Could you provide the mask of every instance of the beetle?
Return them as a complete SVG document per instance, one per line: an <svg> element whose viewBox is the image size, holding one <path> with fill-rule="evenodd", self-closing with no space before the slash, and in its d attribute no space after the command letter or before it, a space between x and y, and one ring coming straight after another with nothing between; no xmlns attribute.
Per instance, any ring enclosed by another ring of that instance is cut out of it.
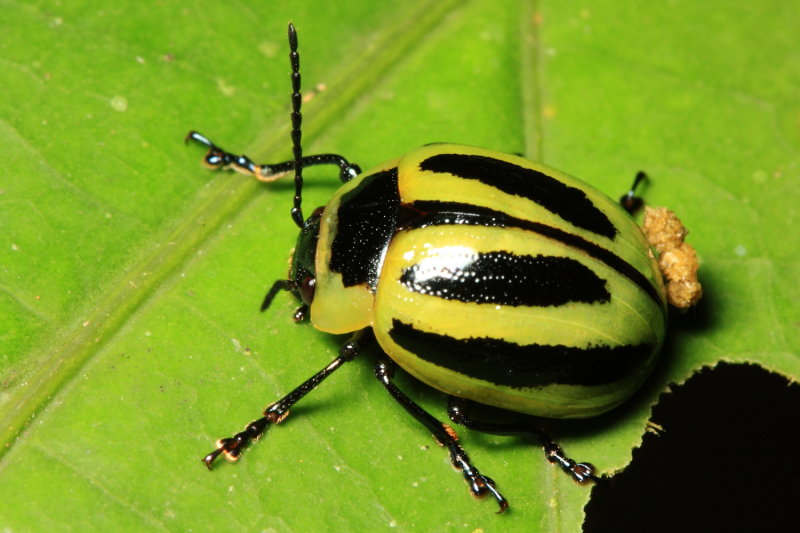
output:
<svg viewBox="0 0 800 533"><path fill-rule="evenodd" d="M291 216L300 230L288 277L274 282L261 306L263 312L281 290L293 293L302 303L294 315L297 321L307 318L322 332L352 335L328 365L269 407L235 436L217 441L217 448L202 459L208 469L219 455L236 461L248 443L287 417L289 408L345 363L376 342L386 355L375 365L375 375L392 397L448 449L452 464L461 471L473 495L493 494L502 513L509 505L492 480L474 466L453 429L424 410L392 382L396 366L449 396L448 417L455 423L491 433L529 433L538 437L548 458L581 484L599 480L592 465L571 460L555 442L532 422L474 420L470 411L474 402L538 417L580 418L598 415L620 405L640 386L652 368L666 333L665 285L646 239L625 208L583 181L524 157L456 144L428 144L364 172L338 154L302 155L301 83L297 34L291 22L288 28L292 89L291 135L294 159L276 164L256 164L246 156L227 152L195 130L186 138L208 148L204 163L211 168L231 168L266 182L294 173L295 192ZM305 218L302 209L303 168L326 164L337 166L342 185L328 203ZM637 204L633 191L644 176L641 172L621 202L632 210Z"/></svg>

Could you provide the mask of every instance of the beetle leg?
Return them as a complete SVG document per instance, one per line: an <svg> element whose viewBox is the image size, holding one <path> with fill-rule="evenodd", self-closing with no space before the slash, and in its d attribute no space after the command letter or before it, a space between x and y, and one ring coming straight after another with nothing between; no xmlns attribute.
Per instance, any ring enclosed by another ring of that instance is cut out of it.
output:
<svg viewBox="0 0 800 533"><path fill-rule="evenodd" d="M204 164L211 169L230 168L244 174L251 175L260 181L268 182L276 180L294 171L294 160L271 164L255 164L247 155L238 155L225 151L199 132L190 131L186 138L186 142L194 141L206 146L209 150L204 159ZM358 175L362 171L358 165L349 162L342 156L335 154L320 154L301 157L301 163L302 167L326 164L338 165L340 179L344 182L348 181Z"/></svg>
<svg viewBox="0 0 800 533"><path fill-rule="evenodd" d="M578 463L566 455L561 448L547 433L531 424L519 423L503 423L480 421L473 420L469 414L472 405L471 401L461 398L450 396L448 404L448 414L452 421L468 428L493 434L506 435L526 433L536 436L543 447L547 459L552 463L556 463L577 482L582 484L591 481L598 482L599 478L595 475L593 465L586 463Z"/></svg>
<svg viewBox="0 0 800 533"><path fill-rule="evenodd" d="M643 204L643 200L639 197L635 195L635 191L640 184L648 178L644 171L639 171L636 175L633 183L629 191L622 196L619 201L620 205L630 214L632 215L641 208Z"/></svg>
<svg viewBox="0 0 800 533"><path fill-rule="evenodd" d="M268 308L276 295L281 291L291 291L295 289L295 285L293 281L280 279L275 281L263 299L260 309L263 312Z"/></svg>
<svg viewBox="0 0 800 533"><path fill-rule="evenodd" d="M496 488L494 481L490 478L481 474L471 462L467 454L459 443L457 434L450 426L441 422L427 412L396 387L392 381L396 364L389 360L383 359L378 362L374 370L376 376L395 400L430 431L435 439L440 445L448 448L452 465L461 471L473 495L480 496L490 493L495 497L499 506L498 514L504 512L508 507L508 502Z"/></svg>
<svg viewBox="0 0 800 533"><path fill-rule="evenodd" d="M353 334L349 340L340 347L339 355L320 371L282 398L266 408L262 417L249 423L244 430L229 438L220 439L217 443L217 449L206 455L202 460L210 470L215 459L221 454L231 461L236 461L240 456L245 446L251 441L259 438L271 425L281 423L289 414L289 409L298 401L315 388L326 378L345 363L354 359L365 345L371 343L374 338L371 328L366 328Z"/></svg>

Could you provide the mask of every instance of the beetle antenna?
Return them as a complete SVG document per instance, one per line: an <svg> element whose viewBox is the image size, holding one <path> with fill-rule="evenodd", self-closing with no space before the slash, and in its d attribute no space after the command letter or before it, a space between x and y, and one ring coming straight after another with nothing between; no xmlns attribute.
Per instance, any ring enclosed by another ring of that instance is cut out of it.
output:
<svg viewBox="0 0 800 533"><path fill-rule="evenodd" d="M299 70L300 66L297 35L295 28L291 22L288 26L288 37L290 49L289 55L291 64L292 96L292 111L291 116L292 124L291 139L292 137L295 178L295 188L294 205L291 211L291 215L297 226L302 228L304 220L301 207L303 179L302 174L302 153L301 140L302 136L301 129L302 122L301 105L302 101L301 92L301 78Z"/></svg>

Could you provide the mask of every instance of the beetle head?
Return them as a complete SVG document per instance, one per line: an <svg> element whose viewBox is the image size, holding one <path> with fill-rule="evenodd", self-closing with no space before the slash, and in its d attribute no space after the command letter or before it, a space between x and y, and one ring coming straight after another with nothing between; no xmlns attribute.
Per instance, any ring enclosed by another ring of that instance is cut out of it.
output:
<svg viewBox="0 0 800 533"><path fill-rule="evenodd" d="M306 305L310 305L313 300L316 281L316 272L315 265L316 251L320 228L320 224L324 207L318 207L304 223L299 234L292 259L289 275L289 280L292 285L292 290L302 301Z"/></svg>

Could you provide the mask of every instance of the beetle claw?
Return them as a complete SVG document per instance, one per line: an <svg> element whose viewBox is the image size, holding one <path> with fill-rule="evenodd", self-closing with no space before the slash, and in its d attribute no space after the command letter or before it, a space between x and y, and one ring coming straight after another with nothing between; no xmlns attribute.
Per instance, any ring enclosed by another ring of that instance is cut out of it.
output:
<svg viewBox="0 0 800 533"><path fill-rule="evenodd" d="M495 488L495 484L493 480L474 471L474 475L470 481L470 488L474 495L481 497L485 496L487 492L490 492L496 500L499 506L498 514L502 514L507 510L509 506L508 502L499 491Z"/></svg>
<svg viewBox="0 0 800 533"><path fill-rule="evenodd" d="M569 473L578 484L585 484L594 481L598 481L598 477L594 475L594 468L591 464L585 463L576 463L569 469Z"/></svg>
<svg viewBox="0 0 800 533"><path fill-rule="evenodd" d="M495 483L490 477L482 475L471 463L466 453L456 442L451 443L451 459L454 466L461 470L472 494L477 497L484 497L487 493L491 493L496 500L499 506L498 514L505 512L509 506L508 502L500 492L495 487Z"/></svg>
<svg viewBox="0 0 800 533"><path fill-rule="evenodd" d="M205 456L202 460L208 469L208 470L212 470L212 465L216 458L223 452L223 448L220 447Z"/></svg>
<svg viewBox="0 0 800 533"><path fill-rule="evenodd" d="M258 439L269 426L272 423L277 423L281 420L275 420L274 415L270 414L265 416L248 424L244 430L229 438L220 439L217 443L217 449L206 455L202 461L210 471L213 463L219 455L224 455L228 461L233 462L238 460L245 446L252 440Z"/></svg>
<svg viewBox="0 0 800 533"><path fill-rule="evenodd" d="M559 445L552 441L547 440L544 444L546 458L552 463L557 464L579 484L585 484L591 481L595 482L599 481L599 477L594 474L594 467L588 463L578 463L571 458L567 457Z"/></svg>

